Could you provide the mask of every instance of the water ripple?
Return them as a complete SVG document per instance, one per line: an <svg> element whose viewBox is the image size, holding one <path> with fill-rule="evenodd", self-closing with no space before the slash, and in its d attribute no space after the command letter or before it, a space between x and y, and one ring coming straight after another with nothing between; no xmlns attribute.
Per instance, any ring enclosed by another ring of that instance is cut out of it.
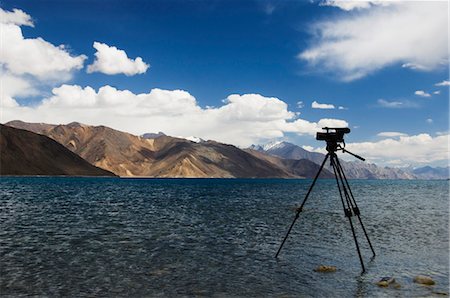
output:
<svg viewBox="0 0 450 298"><path fill-rule="evenodd" d="M377 252L377 257L369 262L371 254L364 237L359 238L368 273L361 276L353 239L333 181L319 181L279 258L275 260L274 255L298 205L309 187L310 180L229 180L225 179L193 180L62 178L0 178L0 294L7 296L46 296L151 297L196 296L226 297L245 296L258 297L415 296L431 296L432 290L449 291L448 181L351 181L352 188L359 205L365 225ZM379 288L373 283L384 276L394 276L401 285L401 289ZM416 274L430 275L438 282L434 288L421 287L411 282ZM321 264L337 266L338 272L327 274L316 273L312 269ZM356 224L358 236L363 236L361 229Z"/></svg>

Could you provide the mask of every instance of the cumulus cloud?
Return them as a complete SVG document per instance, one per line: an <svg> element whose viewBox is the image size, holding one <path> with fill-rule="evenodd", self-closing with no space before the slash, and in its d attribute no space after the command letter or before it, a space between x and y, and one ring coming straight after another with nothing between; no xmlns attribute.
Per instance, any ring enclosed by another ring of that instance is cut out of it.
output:
<svg viewBox="0 0 450 298"><path fill-rule="evenodd" d="M94 42L93 47L97 50L95 54L96 59L93 64L87 66L87 73L99 72L110 75L120 74L122 73L128 76L145 73L150 66L143 61L141 57L138 57L134 59L129 58L124 50L121 50L114 46L109 46L106 44L98 42Z"/></svg>
<svg viewBox="0 0 450 298"><path fill-rule="evenodd" d="M400 136L396 139L390 138L374 142L348 143L346 148L349 150L367 158L369 162L373 162L383 164L395 163L396 160L400 161L404 164L429 164L435 162L447 161L449 157L448 153L449 148L448 146L450 139L448 134L433 137L428 134L421 134L410 136Z"/></svg>
<svg viewBox="0 0 450 298"><path fill-rule="evenodd" d="M82 68L86 56L82 55L76 56L71 54L64 45L56 46L48 42L41 38L25 38L22 33L21 26L27 26L34 27L31 17L21 10L15 9L11 12L0 9L0 28L2 43L8 46L3 46L0 57L0 73L2 84L0 92L2 108L7 107L14 107L18 106L15 97L32 96L37 95L39 86L56 84L70 79L73 72Z"/></svg>
<svg viewBox="0 0 450 298"><path fill-rule="evenodd" d="M15 76L4 72L0 72L1 87L0 88L0 106L2 109L7 108L19 106L13 96L30 96L37 95L38 92L32 84L28 80L24 79L19 76ZM1 112L0 119L1 119L2 114Z"/></svg>
<svg viewBox="0 0 450 298"><path fill-rule="evenodd" d="M24 38L21 28L17 25L12 23L0 23L0 29L2 32L2 42L9 46L4 46L0 58L0 64L4 70L14 75L30 75L41 80L50 79L56 79L67 78L71 72L82 68L86 56L82 55L77 56L73 56L69 53L64 45L56 46L40 38Z"/></svg>
<svg viewBox="0 0 450 298"><path fill-rule="evenodd" d="M34 25L32 21L31 16L27 14L23 11L19 9L13 9L13 11L6 11L0 8L0 22L4 24L22 25L34 27Z"/></svg>
<svg viewBox="0 0 450 298"><path fill-rule="evenodd" d="M311 46L299 54L299 58L308 62L314 67L332 73L345 81L355 80L388 66L397 65L423 70L430 70L438 68L447 63L448 53L448 29L447 2L396 1L388 3L391 5L379 5L373 6L369 9L362 9L354 13L344 13L329 21L323 21L315 23L311 30L315 38ZM359 2L353 5L367 6L369 2ZM348 2L340 1L330 1L343 6Z"/></svg>
<svg viewBox="0 0 450 298"><path fill-rule="evenodd" d="M331 104L326 104L318 103L317 101L313 101L311 105L312 108L315 109L335 109L335 106Z"/></svg>
<svg viewBox="0 0 450 298"><path fill-rule="evenodd" d="M334 119L330 119L326 118L324 119L320 119L318 123L318 127L322 128L327 127L347 127L349 126L347 122L344 120Z"/></svg>
<svg viewBox="0 0 450 298"><path fill-rule="evenodd" d="M396 137L407 136L407 134L399 132L381 132L377 134L377 136L382 137L387 137L391 138Z"/></svg>
<svg viewBox="0 0 450 298"><path fill-rule="evenodd" d="M414 94L421 97L431 97L431 94L428 93L422 90L416 90Z"/></svg>
<svg viewBox="0 0 450 298"><path fill-rule="evenodd" d="M450 81L448 80L443 80L442 82L434 84L436 85L434 86L450 86Z"/></svg>
<svg viewBox="0 0 450 298"><path fill-rule="evenodd" d="M52 96L43 100L41 104L35 107L13 106L3 109L3 121L18 119L31 122L64 123L77 121L93 125L104 125L139 135L151 131L162 131L169 135L184 136L194 135L206 139L211 139L242 146L247 146L253 143L262 143L270 139L281 138L287 133L304 134L314 136L317 131L326 126L348 126L347 121L336 119L322 119L317 122L312 122L298 118L294 112L289 111L286 102L274 97L267 97L257 94L233 94L227 97L222 106L205 108L200 107L194 97L186 91L180 90L171 90L153 89L148 93L135 94L128 90L119 90L110 86L103 86L97 91L90 87L83 87L75 85L63 85L52 90Z"/></svg>

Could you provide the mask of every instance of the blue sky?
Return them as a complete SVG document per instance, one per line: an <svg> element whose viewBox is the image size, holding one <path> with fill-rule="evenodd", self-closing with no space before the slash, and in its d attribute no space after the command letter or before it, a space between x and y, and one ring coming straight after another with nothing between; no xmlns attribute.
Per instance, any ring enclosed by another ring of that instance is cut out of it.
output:
<svg viewBox="0 0 450 298"><path fill-rule="evenodd" d="M334 1L65 1L1 1L0 6L6 13L18 8L30 17L28 25L14 19L9 25L21 28L22 40L41 38L54 47L65 45L59 49L69 56L54 61L49 58L36 57L49 65L60 63L65 66L42 72L15 67L6 59L23 59L8 52L2 62L2 74L23 82L30 92L21 92L12 87L2 95L14 100L15 104L3 104L2 122L14 119L29 121L63 123L78 121L96 125L102 124L137 134L161 130L176 136L194 135L242 146L274 140L287 140L313 150L320 150L323 145L314 140L314 130L327 119L331 119L328 123L347 124L353 129L347 140L362 154L368 154L372 161L388 165L429 164L442 165L447 162L449 119L449 88L447 83L437 84L449 80L448 53L448 2L429 4L424 2L376 4L365 2L353 6ZM142 58L141 70L132 74L109 74L101 60L95 72L86 71L97 60L94 42L104 44L105 52L112 46L124 51L131 64L138 56ZM136 94L148 94L148 101L157 102L151 107L145 103L126 105L136 99ZM421 151L404 158L402 153L410 146L421 146L425 146ZM391 155L380 155L369 150L378 151L389 144L395 147ZM120 112L112 108L118 104L109 100L120 93ZM103 101L99 89L105 86L112 86ZM434 158L427 158L425 147L438 152ZM333 109L312 108L313 101L317 106L334 105ZM90 103L75 100L76 96L93 99ZM32 61L31 56L23 65L41 63ZM175 89L186 92L174 94ZM233 99L228 98L233 94L239 95ZM155 88L161 92L149 93ZM5 41L2 47L10 47Z"/></svg>

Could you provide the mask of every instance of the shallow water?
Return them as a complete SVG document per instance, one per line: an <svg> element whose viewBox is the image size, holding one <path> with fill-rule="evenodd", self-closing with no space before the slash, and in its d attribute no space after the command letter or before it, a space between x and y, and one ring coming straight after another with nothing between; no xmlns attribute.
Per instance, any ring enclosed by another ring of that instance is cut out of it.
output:
<svg viewBox="0 0 450 298"><path fill-rule="evenodd" d="M361 211L362 218L377 254L374 260L360 229L356 224L367 272L362 274L348 221L344 216L334 180L323 180L318 182L278 259L274 255L294 216L294 207L302 201L312 180L179 179L52 178L0 178L0 294L7 296L35 295L54 296L105 296L112 297L171 296L334 297L421 297L449 291L449 181L434 181L350 180L352 189ZM392 276L402 285L400 289L378 287L374 283L384 276ZM411 281L418 274L430 275L437 283L434 287L419 286ZM339 269L333 273L316 273L313 269L322 264L335 266Z"/></svg>

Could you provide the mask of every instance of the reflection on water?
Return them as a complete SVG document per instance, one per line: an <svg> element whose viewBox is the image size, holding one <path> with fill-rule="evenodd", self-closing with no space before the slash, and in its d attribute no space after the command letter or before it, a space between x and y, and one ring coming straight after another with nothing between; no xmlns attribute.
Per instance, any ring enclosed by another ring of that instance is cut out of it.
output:
<svg viewBox="0 0 450 298"><path fill-rule="evenodd" d="M344 216L334 181L319 181L277 260L274 255L294 215L294 206L301 202L311 180L264 180L190 179L180 180L92 178L0 178L0 291L1 295L92 296L313 296L355 296L359 297L426 296L435 291L448 292L449 265L448 242L448 181L349 181L361 211L362 217L377 254L376 259L370 260L371 253L360 228L356 225L367 273L362 275L348 221ZM400 289L378 287L374 283L384 276L392 276L402 285ZM418 286L411 281L418 274L430 275L438 284L433 287ZM313 269L322 264L335 266L339 269L333 273L316 273Z"/></svg>

